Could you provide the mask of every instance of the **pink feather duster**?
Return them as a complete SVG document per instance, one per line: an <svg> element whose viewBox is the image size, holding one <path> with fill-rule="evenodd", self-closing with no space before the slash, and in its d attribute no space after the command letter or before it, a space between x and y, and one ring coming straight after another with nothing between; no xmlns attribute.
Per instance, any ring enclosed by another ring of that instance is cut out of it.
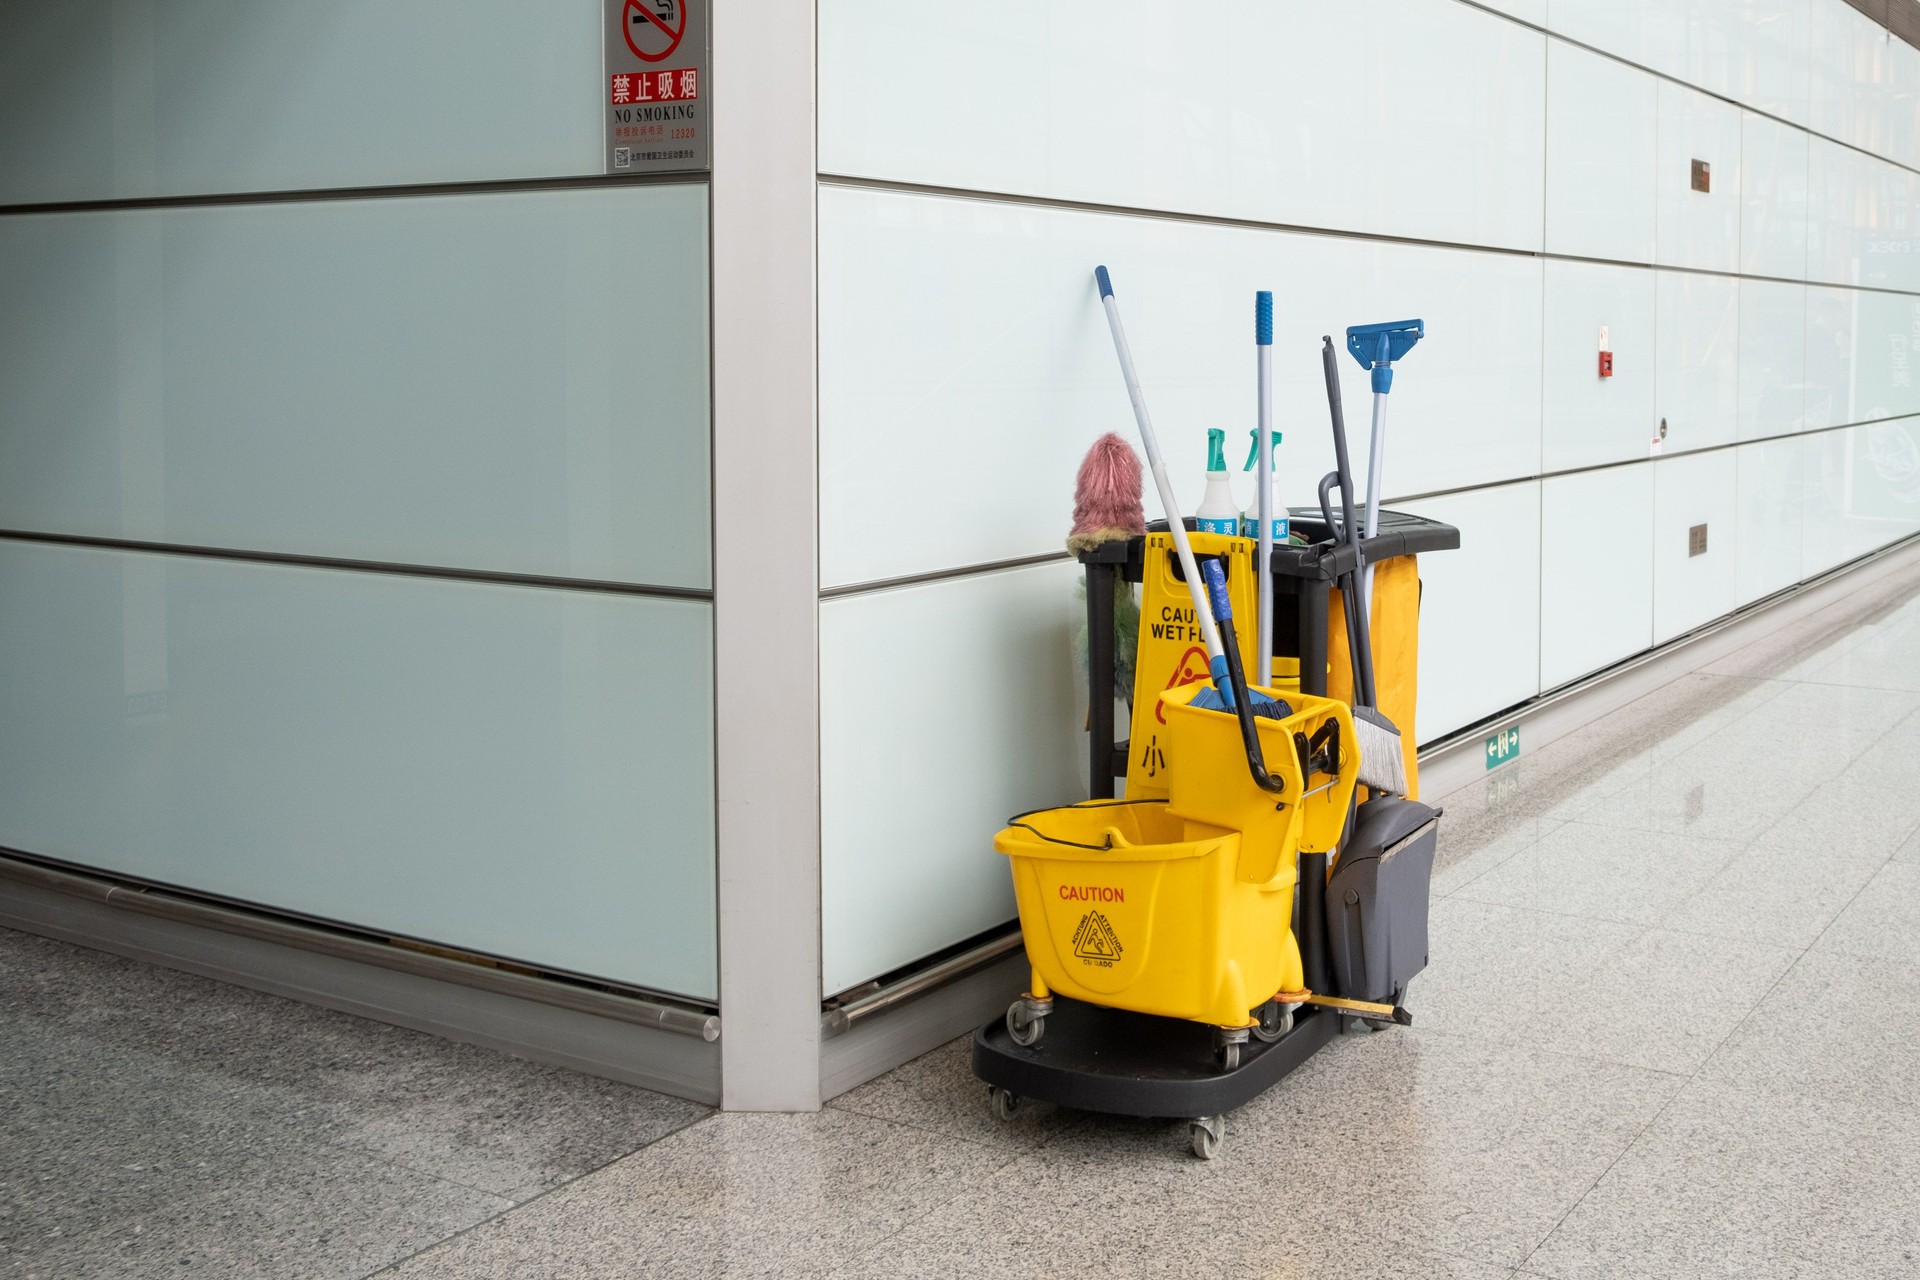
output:
<svg viewBox="0 0 1920 1280"><path fill-rule="evenodd" d="M1073 524L1066 543L1068 550L1077 554L1111 541L1145 533L1141 463L1131 446L1116 433L1107 433L1095 441L1082 462L1076 478Z"/></svg>

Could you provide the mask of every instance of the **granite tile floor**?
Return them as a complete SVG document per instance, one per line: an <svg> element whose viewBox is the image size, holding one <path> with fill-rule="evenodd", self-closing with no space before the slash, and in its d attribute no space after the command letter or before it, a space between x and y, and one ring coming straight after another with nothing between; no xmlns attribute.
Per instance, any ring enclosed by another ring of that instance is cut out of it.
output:
<svg viewBox="0 0 1920 1280"><path fill-rule="evenodd" d="M1343 1038L1229 1121L1220 1159L1193 1160L1182 1124L1084 1115L1028 1102L1006 1123L992 1118L959 1039L804 1116L731 1115L23 935L0 933L0 1275L59 1276L565 1277L1210 1275L1383 1278L1920 1276L1920 671L1920 567L1865 589L1447 797L1433 907L1433 962L1410 994L1416 1027Z"/></svg>

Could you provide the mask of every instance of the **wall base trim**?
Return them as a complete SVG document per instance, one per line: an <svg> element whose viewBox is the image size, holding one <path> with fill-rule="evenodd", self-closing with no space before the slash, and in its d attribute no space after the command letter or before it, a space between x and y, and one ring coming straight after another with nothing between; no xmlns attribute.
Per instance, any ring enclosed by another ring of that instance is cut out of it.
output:
<svg viewBox="0 0 1920 1280"><path fill-rule="evenodd" d="M1023 950L1017 949L994 962L854 1024L843 1033L824 1040L821 1047L821 1094L824 1102L979 1027L990 1018L1004 1014L1007 1007L1026 987L1031 973Z"/></svg>
<svg viewBox="0 0 1920 1280"><path fill-rule="evenodd" d="M1519 726L1525 752L1541 748L1680 678L1920 562L1920 537L1910 537L1607 669L1457 733L1421 751L1419 763L1422 799L1433 801L1486 777L1485 738L1505 728Z"/></svg>
<svg viewBox="0 0 1920 1280"><path fill-rule="evenodd" d="M719 1044L694 1036L294 946L140 912L20 880L0 880L0 925L467 1043L710 1104L720 1098Z"/></svg>

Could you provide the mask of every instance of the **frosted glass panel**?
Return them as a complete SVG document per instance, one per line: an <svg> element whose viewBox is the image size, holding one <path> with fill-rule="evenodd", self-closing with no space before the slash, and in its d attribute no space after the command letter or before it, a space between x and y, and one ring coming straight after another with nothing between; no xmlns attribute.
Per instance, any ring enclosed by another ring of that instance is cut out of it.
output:
<svg viewBox="0 0 1920 1280"><path fill-rule="evenodd" d="M830 600L821 607L822 931L825 993L838 992L1016 917L1009 867L992 846L993 834L1016 812L1073 802L1086 796L1078 763L1084 756L1071 637L1085 607L1077 593L1078 565L1058 563Z"/></svg>
<svg viewBox="0 0 1920 1280"><path fill-rule="evenodd" d="M31 215L0 218L0 527L279 552L701 587L710 584L706 189L683 186ZM645 227L651 252L632 252L635 227Z"/></svg>
<svg viewBox="0 0 1920 1280"><path fill-rule="evenodd" d="M1659 116L1657 160L1657 260L1662 264L1723 271L1738 271L1740 257L1742 113L1737 107L1666 81L1659 82ZM1697 161L1707 164L1707 192L1694 189L1693 164Z"/></svg>
<svg viewBox="0 0 1920 1280"><path fill-rule="evenodd" d="M1804 423L1806 392L1805 338L1806 286L1747 279L1740 286L1739 353L1739 439L1749 440L1797 432Z"/></svg>
<svg viewBox="0 0 1920 1280"><path fill-rule="evenodd" d="M1839 6L1840 0L1556 0L1548 6L1551 30L1711 92L1794 121L1805 120L1808 90L1806 54L1811 5Z"/></svg>
<svg viewBox="0 0 1920 1280"><path fill-rule="evenodd" d="M1807 507L1803 543L1803 577L1813 575L1920 530L1920 419L1909 418L1815 434L1804 438L1803 464Z"/></svg>
<svg viewBox="0 0 1920 1280"><path fill-rule="evenodd" d="M1540 488L1535 481L1397 505L1414 513L1455 525L1462 533L1459 549L1420 557L1422 588L1417 726L1422 741L1427 743L1539 693L1540 585Z"/></svg>
<svg viewBox="0 0 1920 1280"><path fill-rule="evenodd" d="M710 606L702 604L0 541L0 845L262 905L708 999L715 990Z"/></svg>
<svg viewBox="0 0 1920 1280"><path fill-rule="evenodd" d="M1661 444L1664 452L1694 451L1730 442L1736 437L1738 394L1738 330L1740 281L1721 276L1661 271L1656 280L1658 350L1656 354L1656 414L1666 425L1668 434Z"/></svg>
<svg viewBox="0 0 1920 1280"><path fill-rule="evenodd" d="M1653 637L1656 643L1668 640L1732 610L1737 604L1736 565L1739 549L1736 491L1736 462L1734 450L1718 450L1707 453L1659 459L1654 465L1655 504L1653 530L1654 598ZM1705 525L1706 550L1699 555L1691 554L1690 532Z"/></svg>
<svg viewBox="0 0 1920 1280"><path fill-rule="evenodd" d="M1132 417L1091 273L1099 261L1111 267L1137 363L1181 502L1199 502L1209 427L1221 426L1244 445L1253 407L1252 292L1274 288L1276 415L1285 437L1278 470L1283 500L1306 506L1332 462L1319 338L1364 321L1424 317L1429 335L1401 367L1392 389L1393 449L1385 481L1388 495L1428 492L1534 473L1538 454L1539 262L1524 258L987 202L828 187L821 191L821 558L823 583L838 586L1057 550L1071 522L1073 473L1089 443L1106 430L1133 437ZM1364 455L1368 391L1364 371L1340 354L1352 437Z"/></svg>
<svg viewBox="0 0 1920 1280"><path fill-rule="evenodd" d="M1831 308L1845 307L1844 327L1852 335L1844 361L1851 374L1848 420L1868 421L1920 413L1920 296L1863 290L1833 291L1826 305ZM1822 330L1818 340L1839 347L1842 318L1836 314L1832 332ZM1810 374L1816 318L1810 302L1809 317ZM1827 291L1809 289L1810 295Z"/></svg>
<svg viewBox="0 0 1920 1280"><path fill-rule="evenodd" d="M1859 337L1856 333L1856 303L1864 296L1860 291L1810 286L1805 292L1805 371L1804 426L1808 430L1860 421L1854 395L1853 364L1859 349Z"/></svg>
<svg viewBox="0 0 1920 1280"><path fill-rule="evenodd" d="M1544 471L1550 472L1646 457L1655 434L1656 273L1616 266L1550 261L1545 264L1545 298L1542 461ZM1599 329L1605 325L1613 358L1612 376L1603 378L1599 371Z"/></svg>
<svg viewBox="0 0 1920 1280"><path fill-rule="evenodd" d="M1749 112L1742 119L1740 270L1744 273L1798 280L1805 278L1808 252L1808 135L1801 130Z"/></svg>
<svg viewBox="0 0 1920 1280"><path fill-rule="evenodd" d="M1543 690L1552 689L1647 648L1652 644L1653 462L1544 480L1541 496L1540 682Z"/></svg>
<svg viewBox="0 0 1920 1280"><path fill-rule="evenodd" d="M1655 253L1656 199L1656 151L1661 83L1645 71L1557 40L1548 45L1545 244L1553 252L1637 262L1652 261Z"/></svg>
<svg viewBox="0 0 1920 1280"><path fill-rule="evenodd" d="M0 204L555 176L601 172L603 161L599 95L601 17L598 3L540 0L324 0L119 0L111 4L77 4L64 0L12 0L0 5Z"/></svg>
<svg viewBox="0 0 1920 1280"><path fill-rule="evenodd" d="M819 164L825 172L982 190L1534 249L1540 248L1544 37L1502 17L1461 4L1411 0L1315 5L1242 0L1212 7L1202 21L1169 22L1167 9L1148 0L1063 0L990 23L968 8L879 0L823 0L819 7ZM1372 141L1389 139L1389 162Z"/></svg>
<svg viewBox="0 0 1920 1280"><path fill-rule="evenodd" d="M1807 279L1920 292L1920 199L1920 175L1815 137L1809 144L1810 225Z"/></svg>
<svg viewBox="0 0 1920 1280"><path fill-rule="evenodd" d="M1802 524L1805 501L1803 474L1803 440L1795 436L1743 445L1736 452L1736 474L1738 534L1735 551L1737 604L1746 604L1794 584L1800 579L1802 568Z"/></svg>

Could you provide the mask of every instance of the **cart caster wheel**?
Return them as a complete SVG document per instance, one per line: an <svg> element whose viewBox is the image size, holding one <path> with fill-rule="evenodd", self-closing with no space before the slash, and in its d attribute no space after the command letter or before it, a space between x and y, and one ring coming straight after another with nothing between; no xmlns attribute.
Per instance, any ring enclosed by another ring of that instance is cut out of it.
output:
<svg viewBox="0 0 1920 1280"><path fill-rule="evenodd" d="M1190 1144L1193 1155L1202 1160L1211 1160L1216 1157L1224 1136L1224 1116L1213 1116L1195 1119L1189 1123Z"/></svg>
<svg viewBox="0 0 1920 1280"><path fill-rule="evenodd" d="M1344 1035L1365 1035L1370 1034L1377 1030L1379 1025L1372 1020L1350 1015L1340 1015L1340 1033Z"/></svg>
<svg viewBox="0 0 1920 1280"><path fill-rule="evenodd" d="M1023 999L1010 1006L1006 1015L1006 1024L1010 1037L1017 1046L1031 1047L1040 1041L1044 1033L1046 1009L1036 1010L1033 1002Z"/></svg>
<svg viewBox="0 0 1920 1280"><path fill-rule="evenodd" d="M1264 1043L1275 1043L1293 1028L1294 1012L1293 1007L1270 1000L1254 1011L1256 1025L1251 1029L1254 1036Z"/></svg>
<svg viewBox="0 0 1920 1280"><path fill-rule="evenodd" d="M1012 1120L1018 1105L1019 1097L1007 1089L997 1086L989 1086L988 1091L990 1105L995 1116L1004 1123Z"/></svg>
<svg viewBox="0 0 1920 1280"><path fill-rule="evenodd" d="M1239 1068L1243 1055L1243 1048L1249 1037L1249 1028L1216 1028L1214 1032L1214 1047L1216 1060L1222 1072L1231 1072Z"/></svg>

